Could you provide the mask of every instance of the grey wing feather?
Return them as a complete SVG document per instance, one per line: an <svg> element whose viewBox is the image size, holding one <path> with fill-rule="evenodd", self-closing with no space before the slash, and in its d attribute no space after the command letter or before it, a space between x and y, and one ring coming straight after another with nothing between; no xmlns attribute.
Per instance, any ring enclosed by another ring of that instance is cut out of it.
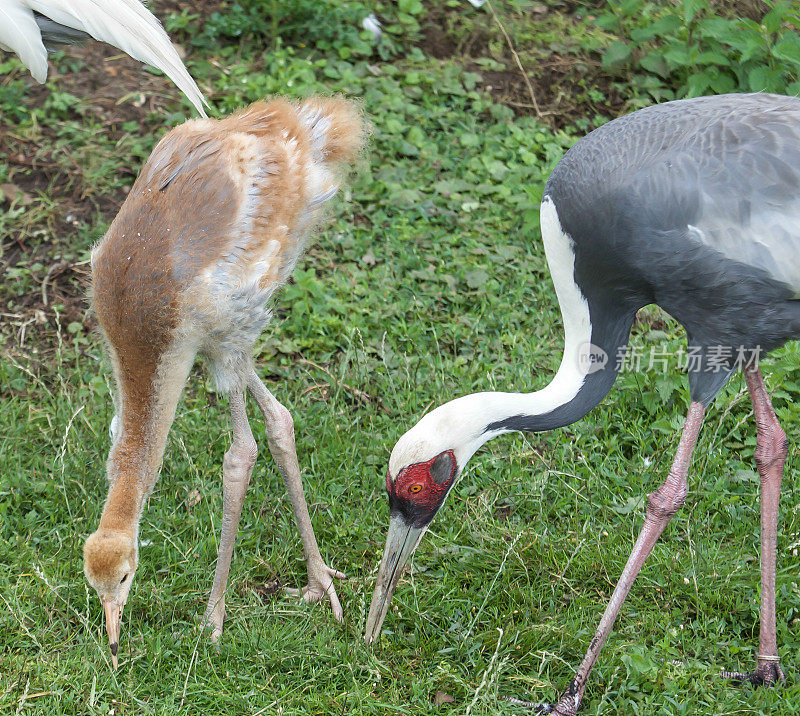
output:
<svg viewBox="0 0 800 716"><path fill-rule="evenodd" d="M58 45L71 44L80 44L91 38L88 33L60 24L37 12L34 12L34 18L40 32L47 51L54 52Z"/></svg>
<svg viewBox="0 0 800 716"><path fill-rule="evenodd" d="M555 200L563 226L577 240L601 240L604 235L611 246L619 233L632 232L640 236L672 235L672 231L713 248L727 258L763 270L788 286L800 297L800 98L765 94L739 94L679 100L643 109L599 127L569 150L550 175L544 192Z"/></svg>
<svg viewBox="0 0 800 716"><path fill-rule="evenodd" d="M757 94L720 96L677 101L647 108L600 127L570 150L551 176L545 192L562 196L561 206L590 204L597 215L591 220L596 226L615 211L630 228L645 231L676 231L714 249L729 259L764 270L800 295L800 99L780 96Z"/></svg>
<svg viewBox="0 0 800 716"><path fill-rule="evenodd" d="M710 151L699 161L696 155L692 161L697 170L696 183L698 194L697 213L687 225L691 236L713 248L728 258L747 265L763 269L775 279L789 285L800 297L800 117L794 115L751 126L745 122L731 121L724 127L726 142L716 151Z"/></svg>
<svg viewBox="0 0 800 716"><path fill-rule="evenodd" d="M188 133L174 135L168 135L169 141L162 141L157 144L136 182L144 189L151 187L165 192L179 176L198 177L198 168L222 151L222 144L217 138L209 137L200 138Z"/></svg>

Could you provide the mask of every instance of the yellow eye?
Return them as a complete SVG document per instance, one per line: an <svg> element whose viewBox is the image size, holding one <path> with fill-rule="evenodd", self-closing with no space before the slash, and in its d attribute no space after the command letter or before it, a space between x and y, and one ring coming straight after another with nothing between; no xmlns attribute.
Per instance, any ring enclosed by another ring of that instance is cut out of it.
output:
<svg viewBox="0 0 800 716"><path fill-rule="evenodd" d="M416 493L420 492L422 488L422 484L415 484L411 486L410 485L409 491L412 493Z"/></svg>

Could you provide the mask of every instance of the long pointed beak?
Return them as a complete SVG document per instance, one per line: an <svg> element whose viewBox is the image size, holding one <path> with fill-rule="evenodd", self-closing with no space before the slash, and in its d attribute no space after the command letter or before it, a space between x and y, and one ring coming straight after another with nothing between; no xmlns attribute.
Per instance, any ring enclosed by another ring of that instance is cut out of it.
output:
<svg viewBox="0 0 800 716"><path fill-rule="evenodd" d="M368 645L373 643L379 635L394 592L407 563L428 527L418 527L407 526L400 516L393 516L390 520L388 534L365 629L365 641Z"/></svg>
<svg viewBox="0 0 800 716"><path fill-rule="evenodd" d="M109 639L110 649L112 656L112 663L115 671L118 667L118 655L119 637L121 628L122 614L124 606L112 600L103 601L106 629Z"/></svg>

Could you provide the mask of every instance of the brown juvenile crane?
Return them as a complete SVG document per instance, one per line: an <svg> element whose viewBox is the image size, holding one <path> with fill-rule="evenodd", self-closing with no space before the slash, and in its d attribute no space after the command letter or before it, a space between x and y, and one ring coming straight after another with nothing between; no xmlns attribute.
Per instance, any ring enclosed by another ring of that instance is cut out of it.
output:
<svg viewBox="0 0 800 716"><path fill-rule="evenodd" d="M325 203L335 195L339 172L357 157L365 131L356 109L339 98L312 98L296 105L280 99L256 104L223 120L197 119L175 128L157 144L110 229L92 252L93 302L116 377L115 412L107 471L110 488L97 531L87 538L84 548L84 572L102 601L115 669L122 614L138 563L138 528L144 505L156 482L178 400L197 354L205 358L218 388L229 396L234 439L223 461L223 519L217 564L205 618L215 641L221 635L225 611L224 595L243 502L258 450L246 416L245 392L249 390L264 416L270 450L288 489L307 562L309 584L301 591L307 602L329 597L335 617L341 621L342 611L332 579L344 575L327 566L318 548L303 492L290 413L261 382L251 360L252 347L268 320L270 295L288 278Z"/></svg>

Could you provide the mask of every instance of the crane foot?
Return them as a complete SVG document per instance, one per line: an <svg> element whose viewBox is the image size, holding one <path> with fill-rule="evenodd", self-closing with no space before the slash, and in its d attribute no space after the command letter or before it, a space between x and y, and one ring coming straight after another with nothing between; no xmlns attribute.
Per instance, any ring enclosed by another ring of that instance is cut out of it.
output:
<svg viewBox="0 0 800 716"><path fill-rule="evenodd" d="M755 687L780 685L785 681L785 677L778 661L770 660L759 660L757 667L753 672L734 672L722 671L721 677L734 683L742 685L749 684Z"/></svg>
<svg viewBox="0 0 800 716"><path fill-rule="evenodd" d="M572 696L567 701L565 696L556 704L552 704L544 702L531 702L509 697L503 697L503 699L515 705L533 709L534 716L576 716L578 705Z"/></svg>
<svg viewBox="0 0 800 716"><path fill-rule="evenodd" d="M309 580L309 584L300 590L291 588L284 588L284 592L293 596L302 596L307 603L314 603L322 600L327 596L331 603L333 614L337 621L343 621L343 611L334 586L334 578L343 579L345 574L329 567L321 560L310 560L307 564Z"/></svg>

